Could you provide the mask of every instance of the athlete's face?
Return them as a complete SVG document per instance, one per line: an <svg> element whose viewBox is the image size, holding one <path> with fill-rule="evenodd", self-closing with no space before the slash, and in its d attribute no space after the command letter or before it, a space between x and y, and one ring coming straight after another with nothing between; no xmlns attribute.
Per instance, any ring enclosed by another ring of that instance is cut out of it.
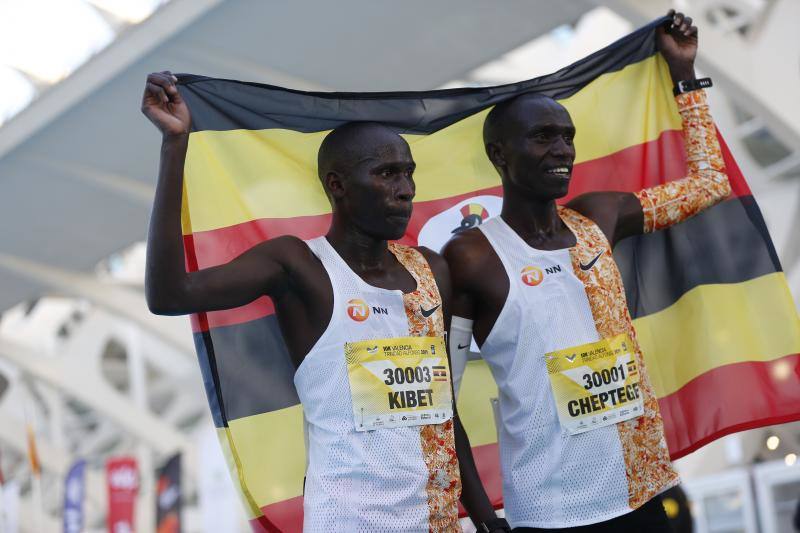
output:
<svg viewBox="0 0 800 533"><path fill-rule="evenodd" d="M345 193L340 206L351 222L357 225L361 231L378 239L392 240L399 239L404 235L412 212L412 203L415 193L415 187L413 176L415 165L408 144L398 135L391 133L379 142L353 166L346 180Z"/></svg>
<svg viewBox="0 0 800 533"><path fill-rule="evenodd" d="M553 100L541 98L528 98L514 103L503 141L496 146L493 162L501 168L506 188L513 189L510 192L541 200L559 199L567 194L575 156L574 144L575 128L569 114L565 108Z"/></svg>

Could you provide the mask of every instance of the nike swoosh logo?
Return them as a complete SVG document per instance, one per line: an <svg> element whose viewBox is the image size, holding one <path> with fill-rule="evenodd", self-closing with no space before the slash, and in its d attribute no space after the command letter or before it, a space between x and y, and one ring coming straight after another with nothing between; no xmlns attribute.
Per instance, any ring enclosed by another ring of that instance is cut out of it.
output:
<svg viewBox="0 0 800 533"><path fill-rule="evenodd" d="M464 345L463 346L459 344L457 345L458 349L464 349L470 346L468 345L470 344Z"/></svg>
<svg viewBox="0 0 800 533"><path fill-rule="evenodd" d="M589 263L586 264L580 263L580 266L581 270L586 271L592 268L596 261L602 256L604 252L600 251Z"/></svg>
<svg viewBox="0 0 800 533"><path fill-rule="evenodd" d="M575 354L571 356L566 356L566 359L571 362L575 362L574 361L576 357L576 354Z"/></svg>
<svg viewBox="0 0 800 533"><path fill-rule="evenodd" d="M420 307L420 311L423 317L427 318L429 317L439 308L441 304L439 304L434 307L428 310L425 310L421 305Z"/></svg>

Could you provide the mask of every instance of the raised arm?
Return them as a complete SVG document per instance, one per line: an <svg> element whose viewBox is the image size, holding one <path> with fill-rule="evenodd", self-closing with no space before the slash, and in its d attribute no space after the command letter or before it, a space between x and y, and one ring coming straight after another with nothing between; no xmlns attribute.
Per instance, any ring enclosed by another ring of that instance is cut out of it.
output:
<svg viewBox="0 0 800 533"><path fill-rule="evenodd" d="M718 203L728 196L731 191L713 121L710 115L705 93L702 89L678 95L676 99L682 119L687 159L688 175L684 178L640 191L635 195L641 206L643 214L642 232L650 232L668 227L684 220Z"/></svg>
<svg viewBox="0 0 800 533"><path fill-rule="evenodd" d="M181 207L183 188L183 172L191 124L190 113L176 86L177 79L169 72L153 73L148 76L141 106L142 111L162 134L161 160L148 237L145 285L147 302L152 312L159 314L181 314L230 308L245 304L265 294L275 295L287 287L288 279L285 262L275 259L292 255L288 250L301 244L290 238L277 239L258 245L227 264L190 273L186 273L181 221Z"/></svg>
<svg viewBox="0 0 800 533"><path fill-rule="evenodd" d="M688 172L686 177L634 193L591 193L577 198L569 205L595 220L613 243L625 237L662 229L683 221L723 200L731 191L714 125L703 89L676 95L676 101L681 117ZM697 28L691 24L692 20L680 13L669 12L673 17L670 27L657 28L658 47L668 64L673 83L695 80L694 61L697 50Z"/></svg>
<svg viewBox="0 0 800 533"><path fill-rule="evenodd" d="M676 96L676 100L681 117L687 161L688 175L682 179L640 191L635 194L643 210L642 232L650 232L668 227L684 220L718 203L730 194L730 188L714 124L709 111L705 92L700 89ZM695 80L694 62L697 52L698 32L691 19L680 13L671 12L673 19L670 27L662 27L657 30L658 46L669 67L673 83Z"/></svg>

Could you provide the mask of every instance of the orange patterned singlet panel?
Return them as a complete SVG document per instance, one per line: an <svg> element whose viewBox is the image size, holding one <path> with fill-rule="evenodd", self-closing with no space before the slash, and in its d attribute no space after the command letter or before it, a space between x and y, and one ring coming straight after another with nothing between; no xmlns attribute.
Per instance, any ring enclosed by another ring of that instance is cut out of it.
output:
<svg viewBox="0 0 800 533"><path fill-rule="evenodd" d="M667 488L676 484L679 480L670 460L658 403L649 378L628 310L624 287L608 241L598 226L589 219L570 209L560 207L559 216L576 236L577 244L570 252L574 272L584 285L598 334L603 338L611 338L622 333L627 333L633 341L635 348L635 357L640 370L640 386L643 393L644 412L642 416L617 424L626 467L630 508L636 509ZM579 264L588 264L601 253L591 269L583 270Z"/></svg>
<svg viewBox="0 0 800 533"><path fill-rule="evenodd" d="M420 426L420 435L423 455L428 471L427 493L428 497L430 532L461 532L458 520L458 501L461 491L460 473L455 447L453 420L444 423ZM442 302L434 276L424 256L413 248L396 244L390 244L390 250L398 260L412 275L417 283L417 290L403 295L410 336L444 336L444 317L441 306Z"/></svg>
<svg viewBox="0 0 800 533"><path fill-rule="evenodd" d="M682 119L684 140L687 156L688 177L639 191L636 195L640 202L644 213L644 232L650 232L665 228L682 221L721 201L730 194L731 189L725 170L724 163L713 120L710 114L705 91L698 90L676 96L676 100Z"/></svg>

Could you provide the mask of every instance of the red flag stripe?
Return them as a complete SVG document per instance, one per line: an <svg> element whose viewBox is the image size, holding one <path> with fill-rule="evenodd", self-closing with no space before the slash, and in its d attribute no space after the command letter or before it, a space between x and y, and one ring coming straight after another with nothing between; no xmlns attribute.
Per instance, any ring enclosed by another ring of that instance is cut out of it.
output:
<svg viewBox="0 0 800 533"><path fill-rule="evenodd" d="M672 459L678 459L723 436L740 431L797 420L800 401L800 388L796 386L800 373L800 354L794 354L764 362L748 362L736 363L715 368L696 377L674 393L659 399L659 405L665 425L665 431ZM721 409L712 409L708 406L725 406Z"/></svg>

